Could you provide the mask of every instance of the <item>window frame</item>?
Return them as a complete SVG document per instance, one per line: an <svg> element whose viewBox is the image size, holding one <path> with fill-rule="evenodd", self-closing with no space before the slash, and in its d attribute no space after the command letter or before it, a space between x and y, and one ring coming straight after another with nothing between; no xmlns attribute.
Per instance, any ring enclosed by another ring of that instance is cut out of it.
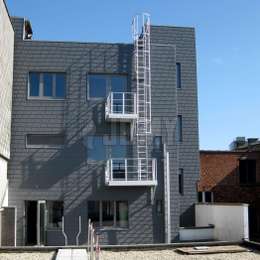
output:
<svg viewBox="0 0 260 260"><path fill-rule="evenodd" d="M25 137L25 145L26 149L63 149L65 145L66 141L66 135L64 134L44 134L38 133L36 134L26 134ZM34 145L28 144L28 136L30 135L47 136L59 136L59 135L64 137L64 144L60 145L58 145L38 144Z"/></svg>
<svg viewBox="0 0 260 260"><path fill-rule="evenodd" d="M63 71L58 72L48 71L29 71L27 74L27 100L31 100L56 101L64 101L67 97L67 73ZM39 75L39 95L37 96L30 96L30 74L33 73L38 73ZM56 75L59 74L63 74L65 79L64 92L64 97L56 97ZM52 76L52 92L53 96L44 96L44 74L51 74Z"/></svg>
<svg viewBox="0 0 260 260"><path fill-rule="evenodd" d="M94 222L96 223L96 227L100 229L101 230L124 230L129 229L129 202L125 200L88 200L88 202L98 202L99 207L99 220L98 222ZM127 223L126 227L122 227L118 226L117 215L117 204L118 202L122 202L126 203L127 207ZM105 202L109 202L113 204L113 225L109 226L104 226L103 223L103 203Z"/></svg>
<svg viewBox="0 0 260 260"><path fill-rule="evenodd" d="M126 78L126 91L125 91L122 93L127 92L128 88L128 74L124 73L98 73L90 72L92 73L87 73L86 76L87 93L86 97L87 101L98 101L106 99L110 91L111 92L112 90L111 79L113 76L124 77ZM90 82L89 80L91 75L94 76L105 76L106 78L106 96L104 97L91 97L90 94ZM107 83L108 82L110 83Z"/></svg>
<svg viewBox="0 0 260 260"><path fill-rule="evenodd" d="M46 231L58 231L62 230L62 226L60 227L51 227L49 221L49 216L50 218L49 214L48 203L52 203L57 202L62 203L62 207L63 215L61 216L64 216L64 201L60 200L47 200L45 204L46 204L46 214L47 212L46 217Z"/></svg>
<svg viewBox="0 0 260 260"><path fill-rule="evenodd" d="M198 191L197 194L198 202L201 203L214 203L214 192L212 191ZM211 195L211 202L206 202L206 192L210 193ZM201 201L199 201L199 194L201 194Z"/></svg>

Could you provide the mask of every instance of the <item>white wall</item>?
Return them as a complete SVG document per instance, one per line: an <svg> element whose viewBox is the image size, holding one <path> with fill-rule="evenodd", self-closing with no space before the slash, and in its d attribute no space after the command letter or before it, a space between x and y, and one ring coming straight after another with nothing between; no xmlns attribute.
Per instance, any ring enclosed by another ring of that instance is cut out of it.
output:
<svg viewBox="0 0 260 260"><path fill-rule="evenodd" d="M204 227L206 228L180 228L179 231L179 237L180 241L195 241L210 240L214 240L214 227L210 228Z"/></svg>
<svg viewBox="0 0 260 260"><path fill-rule="evenodd" d="M0 209L3 206L7 206L8 202L6 201L8 197L7 184L8 184L7 175L7 161L1 157L0 158ZM1 205L4 203L6 205Z"/></svg>
<svg viewBox="0 0 260 260"><path fill-rule="evenodd" d="M195 208L196 226L206 226L212 223L215 227L214 232L214 239L218 240L231 241L239 241L243 239L248 239L249 235L248 216L248 204L231 204L227 203L227 204L214 203L212 204L196 204Z"/></svg>

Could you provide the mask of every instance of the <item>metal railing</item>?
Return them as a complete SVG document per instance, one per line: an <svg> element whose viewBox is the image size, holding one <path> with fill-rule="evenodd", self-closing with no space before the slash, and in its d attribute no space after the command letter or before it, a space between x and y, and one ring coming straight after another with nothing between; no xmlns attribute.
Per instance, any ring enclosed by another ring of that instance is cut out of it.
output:
<svg viewBox="0 0 260 260"><path fill-rule="evenodd" d="M110 92L107 98L106 107L106 113L109 114L121 114L125 115L130 114L136 114L136 94L131 92Z"/></svg>
<svg viewBox="0 0 260 260"><path fill-rule="evenodd" d="M120 181L125 182L138 181L142 182L143 181L156 181L157 179L157 168L156 159L149 159L127 158L124 158L120 159L111 159L107 161L106 170L105 172L106 176L106 183L109 183L109 181Z"/></svg>
<svg viewBox="0 0 260 260"><path fill-rule="evenodd" d="M89 255L89 260L99 260L100 258L100 250L99 237L96 233L95 229L92 222L91 223L91 219L89 219L88 224L87 247L87 251Z"/></svg>

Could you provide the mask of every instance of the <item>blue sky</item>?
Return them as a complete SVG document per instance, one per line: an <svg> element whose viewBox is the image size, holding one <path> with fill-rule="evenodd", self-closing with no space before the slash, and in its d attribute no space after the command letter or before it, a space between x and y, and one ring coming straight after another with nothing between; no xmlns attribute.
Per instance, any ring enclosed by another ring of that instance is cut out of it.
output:
<svg viewBox="0 0 260 260"><path fill-rule="evenodd" d="M254 0L167 0L51 0L6 0L11 15L24 16L30 19L34 32L34 39L117 42L131 42L131 30L130 26L132 18L135 14L143 11L150 12L153 24L184 26L191 26L196 27L198 71L199 111L200 149L227 149L229 144L236 136L259 137L260 123L258 116L260 109L260 28L260 0Z"/></svg>

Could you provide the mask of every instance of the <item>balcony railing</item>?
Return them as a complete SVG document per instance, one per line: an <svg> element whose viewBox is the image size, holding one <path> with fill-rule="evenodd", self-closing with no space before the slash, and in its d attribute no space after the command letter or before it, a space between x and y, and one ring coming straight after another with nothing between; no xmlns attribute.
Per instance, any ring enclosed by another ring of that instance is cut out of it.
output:
<svg viewBox="0 0 260 260"><path fill-rule="evenodd" d="M131 92L110 92L107 98L106 102L105 111L106 119L110 121L121 121L130 122L133 120L137 119L136 104L136 94Z"/></svg>
<svg viewBox="0 0 260 260"><path fill-rule="evenodd" d="M128 159L122 158L124 159L111 159L107 161L105 173L105 179L106 185L111 186L157 186L157 168L156 159L136 159L126 158Z"/></svg>

